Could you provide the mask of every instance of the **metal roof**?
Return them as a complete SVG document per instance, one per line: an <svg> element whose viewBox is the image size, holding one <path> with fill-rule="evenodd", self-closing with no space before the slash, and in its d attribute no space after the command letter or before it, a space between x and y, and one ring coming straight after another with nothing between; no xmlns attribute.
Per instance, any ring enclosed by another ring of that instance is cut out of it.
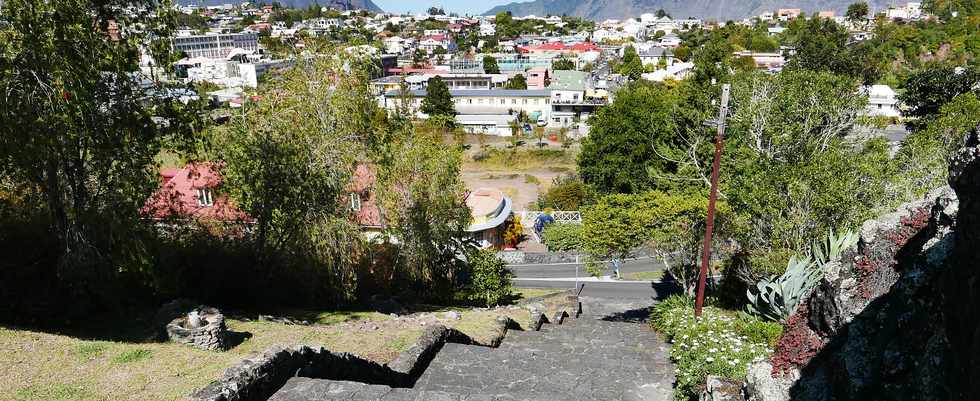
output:
<svg viewBox="0 0 980 401"><path fill-rule="evenodd" d="M477 89L473 90L450 90L451 97L549 97L551 92L549 89L541 90L522 90L500 89ZM427 94L425 90L410 90L409 93L415 97L423 97ZM400 96L400 91L390 91L385 94L386 97L396 97Z"/></svg>

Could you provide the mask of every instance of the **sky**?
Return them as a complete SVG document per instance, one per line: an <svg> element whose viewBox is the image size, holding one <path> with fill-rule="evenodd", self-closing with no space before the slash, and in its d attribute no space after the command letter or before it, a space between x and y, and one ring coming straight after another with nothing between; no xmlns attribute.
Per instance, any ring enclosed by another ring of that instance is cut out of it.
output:
<svg viewBox="0 0 980 401"><path fill-rule="evenodd" d="M373 2L387 12L401 12L418 13L423 12L432 6L442 7L448 13L455 12L461 15L470 14L474 15L481 14L494 6L516 2L528 1L526 0L373 0Z"/></svg>

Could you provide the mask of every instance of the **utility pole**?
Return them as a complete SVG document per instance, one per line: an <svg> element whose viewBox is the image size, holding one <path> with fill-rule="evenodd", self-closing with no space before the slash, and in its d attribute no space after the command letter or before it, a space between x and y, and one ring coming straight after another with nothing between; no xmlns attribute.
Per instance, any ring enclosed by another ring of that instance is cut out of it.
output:
<svg viewBox="0 0 980 401"><path fill-rule="evenodd" d="M730 84L723 84L719 116L718 120L705 122L710 126L717 126L717 131L711 179L711 187L708 206L702 256L695 309L695 316L700 317L702 313L707 273L710 259L710 252L715 213L715 205L717 197L721 153L724 138L730 90Z"/></svg>

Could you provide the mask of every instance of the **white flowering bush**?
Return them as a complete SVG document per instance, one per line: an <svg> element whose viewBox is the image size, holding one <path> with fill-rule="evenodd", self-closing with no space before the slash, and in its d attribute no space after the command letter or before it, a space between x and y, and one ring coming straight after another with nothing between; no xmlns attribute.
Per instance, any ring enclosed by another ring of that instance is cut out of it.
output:
<svg viewBox="0 0 980 401"><path fill-rule="evenodd" d="M673 296L653 308L652 325L672 343L671 358L676 365L676 379L675 400L695 399L703 388L707 375L715 375L744 381L748 364L758 358L767 358L772 352L772 346L782 331L778 323L765 322L753 317L712 306L705 306L701 318L695 320L693 299L685 296Z"/></svg>

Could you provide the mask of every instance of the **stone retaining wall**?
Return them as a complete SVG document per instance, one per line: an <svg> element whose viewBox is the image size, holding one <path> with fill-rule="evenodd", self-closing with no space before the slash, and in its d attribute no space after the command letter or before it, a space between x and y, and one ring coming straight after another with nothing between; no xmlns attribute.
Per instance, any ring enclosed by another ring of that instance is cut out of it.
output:
<svg viewBox="0 0 980 401"><path fill-rule="evenodd" d="M512 251L500 251L497 255L507 263L511 265L528 264L546 264L569 263L580 263L585 260L584 256L576 253L564 252L534 252Z"/></svg>
<svg viewBox="0 0 980 401"><path fill-rule="evenodd" d="M293 376L388 385L392 387L410 387L426 368L445 343L449 342L473 345L499 346L508 329L517 324L508 318L501 316L496 321L495 334L487 344L481 343L454 329L439 325L429 326L412 347L402 353L391 363L384 365L369 361L349 353L334 353L322 347L299 346L291 347L273 347L258 357L247 359L226 370L221 378L190 396L192 401L265 401L277 391Z"/></svg>

